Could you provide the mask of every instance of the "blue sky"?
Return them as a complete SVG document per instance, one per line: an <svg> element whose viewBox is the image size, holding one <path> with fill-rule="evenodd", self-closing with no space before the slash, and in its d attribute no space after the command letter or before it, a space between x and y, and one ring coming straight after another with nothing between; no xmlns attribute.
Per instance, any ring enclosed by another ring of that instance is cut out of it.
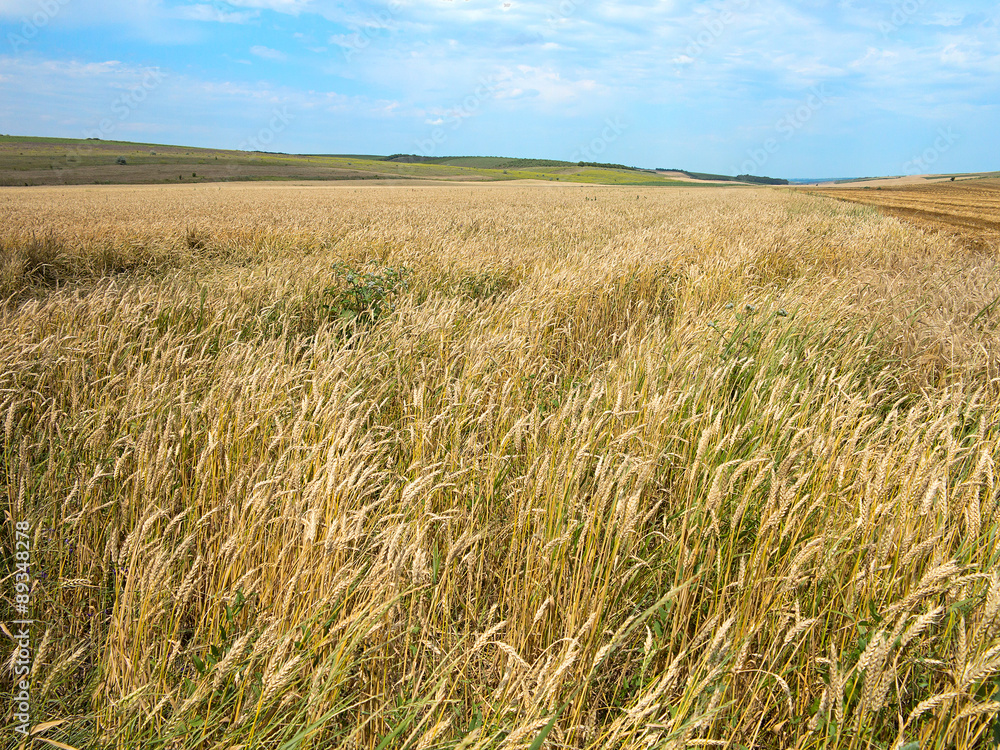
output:
<svg viewBox="0 0 1000 750"><path fill-rule="evenodd" d="M795 178L1000 170L1000 2L760 0L598 2L594 0L389 0L379 3L301 0L0 0L0 133L113 139L306 153L407 153L541 157Z"/></svg>

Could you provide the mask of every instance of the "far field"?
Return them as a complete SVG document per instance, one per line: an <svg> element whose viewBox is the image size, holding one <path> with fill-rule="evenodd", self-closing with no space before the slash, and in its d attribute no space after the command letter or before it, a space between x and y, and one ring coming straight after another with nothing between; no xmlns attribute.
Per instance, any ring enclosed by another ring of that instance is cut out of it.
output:
<svg viewBox="0 0 1000 750"><path fill-rule="evenodd" d="M538 180L589 184L671 186L712 184L677 174L663 175L650 170L592 167L548 160L465 157L438 159L433 163L413 163L363 155L294 155L107 141L0 136L0 186L21 186L87 184L132 184L161 183L184 184L233 181L360 181L493 181Z"/></svg>
<svg viewBox="0 0 1000 750"><path fill-rule="evenodd" d="M682 750L693 748L832 750L990 750L1000 732L1000 260L998 246L886 216L874 208L795 190L625 187L522 182L375 185L358 181L0 188L0 490L6 522L0 528L0 621L32 617L31 703L37 734L25 747L179 750ZM988 217L993 198L947 186L934 193L861 192L938 216L950 204L959 221ZM16 528L30 544L29 604L14 609Z"/></svg>
<svg viewBox="0 0 1000 750"><path fill-rule="evenodd" d="M995 248L1000 240L1000 178L981 178L954 182L943 181L926 184L859 188L832 188L810 191L834 198L877 207L885 213L902 218L926 227L959 233L969 241L980 243Z"/></svg>

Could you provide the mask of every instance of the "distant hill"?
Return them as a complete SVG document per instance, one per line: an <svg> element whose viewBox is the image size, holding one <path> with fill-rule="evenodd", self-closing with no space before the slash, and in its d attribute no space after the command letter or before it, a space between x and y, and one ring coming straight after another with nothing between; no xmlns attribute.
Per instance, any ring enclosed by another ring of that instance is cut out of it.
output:
<svg viewBox="0 0 1000 750"><path fill-rule="evenodd" d="M394 154L381 159L399 163L416 163L439 164L494 169L529 169L541 167L585 167L655 173L654 170L614 163L584 162L585 161L573 162L557 160L501 157L457 156L434 157L409 154Z"/></svg>
<svg viewBox="0 0 1000 750"><path fill-rule="evenodd" d="M527 169L539 167L562 167L575 166L570 162L556 160L498 157L468 156L454 156L432 157L409 154L395 154L385 157L379 157L382 161L402 163L413 163L432 164L489 169Z"/></svg>
<svg viewBox="0 0 1000 750"><path fill-rule="evenodd" d="M692 180L710 180L733 183L785 184L768 178L738 178L677 171L692 179L658 174L653 170L620 164L486 156L450 156L434 157L411 154L373 155L345 154L291 154L275 152L229 150L94 139L45 138L7 135L0 137L0 185L117 184L165 183L184 184L211 182L259 180L391 180L474 181L531 180L602 185L669 186L698 186Z"/></svg>
<svg viewBox="0 0 1000 750"><path fill-rule="evenodd" d="M699 180L729 182L736 182L765 185L788 185L790 180L779 178L773 178L746 174L733 176L693 172L680 169L659 169L656 171L681 173L693 179Z"/></svg>

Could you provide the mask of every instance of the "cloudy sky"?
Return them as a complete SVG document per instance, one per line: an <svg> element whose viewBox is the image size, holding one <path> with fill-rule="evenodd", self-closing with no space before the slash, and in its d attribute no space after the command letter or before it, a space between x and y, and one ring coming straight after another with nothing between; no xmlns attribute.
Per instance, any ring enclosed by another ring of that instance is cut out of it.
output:
<svg viewBox="0 0 1000 750"><path fill-rule="evenodd" d="M997 170L1000 162L1000 3L977 0L718 0L714 2L585 0L387 0L379 3L300 0L0 0L0 133L112 139L305 153L496 155L601 161L722 173L749 173L793 178Z"/></svg>

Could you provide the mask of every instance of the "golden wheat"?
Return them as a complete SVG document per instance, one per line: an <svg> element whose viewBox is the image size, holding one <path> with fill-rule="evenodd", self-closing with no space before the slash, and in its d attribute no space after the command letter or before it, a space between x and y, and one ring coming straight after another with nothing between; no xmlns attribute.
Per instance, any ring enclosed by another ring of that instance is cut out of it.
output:
<svg viewBox="0 0 1000 750"><path fill-rule="evenodd" d="M0 190L0 248L21 248L4 260L0 338L3 487L10 517L34 524L35 615L46 623L38 714L68 720L49 736L70 745L202 747L529 747L544 731L546 747L867 747L914 740L929 748L973 746L989 730L999 668L996 463L1000 456L1000 315L990 309L997 258L864 209L788 192L527 186L341 188L322 186L222 186ZM414 270L408 288L381 320L350 335L330 308L337 262Z"/></svg>

